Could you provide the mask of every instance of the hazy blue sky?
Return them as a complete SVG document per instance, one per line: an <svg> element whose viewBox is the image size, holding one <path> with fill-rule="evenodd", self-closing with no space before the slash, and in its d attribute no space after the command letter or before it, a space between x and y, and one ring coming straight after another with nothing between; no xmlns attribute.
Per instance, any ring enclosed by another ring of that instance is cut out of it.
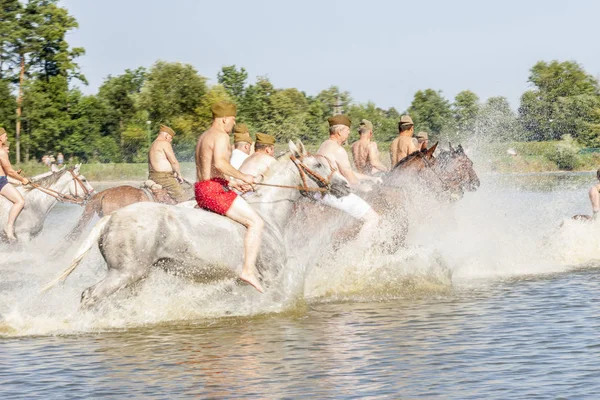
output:
<svg viewBox="0 0 600 400"><path fill-rule="evenodd" d="M284 1L119 0L63 0L63 4L78 21L81 28L69 35L71 45L85 47L87 54L78 61L90 84L84 91L94 93L105 77L122 73L126 68L149 67L158 59L190 63L213 84L221 66L234 64L245 67L252 81L258 75L266 75L277 88L295 87L312 95L334 84L349 92L356 102L374 101L378 106L406 110L416 90L430 88L440 90L451 100L460 90L471 89L483 100L492 96L506 96L516 109L521 93L527 89L528 70L539 60L576 60L592 75L600 75L600 1L549 1L505 0L492 2L480 0L429 1L325 0Z"/></svg>

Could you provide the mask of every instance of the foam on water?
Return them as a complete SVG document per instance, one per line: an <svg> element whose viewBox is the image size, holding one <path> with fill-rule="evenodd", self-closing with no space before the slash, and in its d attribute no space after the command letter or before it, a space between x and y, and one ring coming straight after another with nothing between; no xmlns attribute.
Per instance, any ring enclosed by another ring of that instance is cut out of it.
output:
<svg viewBox="0 0 600 400"><path fill-rule="evenodd" d="M600 257L600 222L585 223L568 220L569 215L587 211L585 184L533 191L497 183L495 176L486 176L477 193L467 193L460 202L451 205L433 207L425 202L413 206L406 246L391 254L382 254L374 246L364 249L349 242L333 252L330 230L304 232L293 228L288 236L289 264L278 285L262 296L247 286L228 281L211 284L192 282L157 269L143 281L112 296L94 310L82 312L77 309L81 292L105 277L106 267L98 250L94 248L65 284L40 295L40 288L69 264L72 251L54 258L49 256L79 215L80 209L61 206L51 214L49 224L58 228L51 231L47 228L41 237L16 252L1 248L0 270L2 278L0 285L0 336L63 334L121 329L160 323L208 323L216 318L285 312L300 307L306 302L367 301L404 297L445 294L452 291L451 285L518 275L543 274L567 270Z"/></svg>

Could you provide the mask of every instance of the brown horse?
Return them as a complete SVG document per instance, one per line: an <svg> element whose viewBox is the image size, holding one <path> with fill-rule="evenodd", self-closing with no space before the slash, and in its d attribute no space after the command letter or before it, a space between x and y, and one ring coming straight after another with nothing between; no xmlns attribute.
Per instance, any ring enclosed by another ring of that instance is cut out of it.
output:
<svg viewBox="0 0 600 400"><path fill-rule="evenodd" d="M127 185L121 185L101 191L95 194L87 203L82 214L74 228L69 232L65 238L68 241L76 241L87 227L90 220L97 214L100 218L110 214L119 209L138 202L167 202L160 198L155 198L151 193L146 190ZM190 192L192 187L190 183L185 180L184 184ZM194 195L190 195L191 200Z"/></svg>

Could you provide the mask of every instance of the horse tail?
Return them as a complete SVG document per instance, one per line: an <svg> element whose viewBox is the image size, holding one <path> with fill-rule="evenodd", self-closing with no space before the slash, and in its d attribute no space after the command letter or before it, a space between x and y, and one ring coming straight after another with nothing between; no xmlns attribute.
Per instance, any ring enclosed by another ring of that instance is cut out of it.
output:
<svg viewBox="0 0 600 400"><path fill-rule="evenodd" d="M82 243L69 267L56 278L45 286L41 291L45 292L56 285L58 283L65 280L78 266L84 257L91 248L94 243L98 243L99 238L102 233L104 228L109 221L111 216L111 215L101 218L92 230L86 240Z"/></svg>

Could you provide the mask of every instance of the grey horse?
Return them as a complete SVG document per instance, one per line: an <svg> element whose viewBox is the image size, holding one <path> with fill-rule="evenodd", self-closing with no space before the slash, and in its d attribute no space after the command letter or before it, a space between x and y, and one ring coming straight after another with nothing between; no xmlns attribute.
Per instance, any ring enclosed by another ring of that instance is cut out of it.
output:
<svg viewBox="0 0 600 400"><path fill-rule="evenodd" d="M70 169L63 168L55 172L50 172L34 176L29 180L40 188L38 189L33 186L17 187L18 191L24 196L25 206L15 223L15 233L20 242L26 242L37 235L42 231L45 219L54 206L63 198L76 199L83 202L94 190L84 176L79 174L80 164ZM0 195L0 226L6 226L9 211L12 203Z"/></svg>
<svg viewBox="0 0 600 400"><path fill-rule="evenodd" d="M168 265L178 265L195 277L208 282L238 277L242 269L244 227L226 217L205 210L154 203L135 203L99 220L77 252L71 265L56 279L44 288L45 291L70 275L94 244L98 245L107 264L108 272L105 278L82 293L81 308L89 307L118 290L141 279L148 273L152 266L166 261ZM308 155L300 141L297 146L290 142L288 147L299 164L290 157L282 157L270 169L263 183L270 185L290 186L294 189L269 186L260 186L246 198L266 222L257 267L259 275L264 283L272 282L286 263L287 257L282 230L292 211L293 203L301 197L301 188L324 186L322 177L327 177L327 188L333 195L342 196L349 194L348 183L324 157Z"/></svg>

